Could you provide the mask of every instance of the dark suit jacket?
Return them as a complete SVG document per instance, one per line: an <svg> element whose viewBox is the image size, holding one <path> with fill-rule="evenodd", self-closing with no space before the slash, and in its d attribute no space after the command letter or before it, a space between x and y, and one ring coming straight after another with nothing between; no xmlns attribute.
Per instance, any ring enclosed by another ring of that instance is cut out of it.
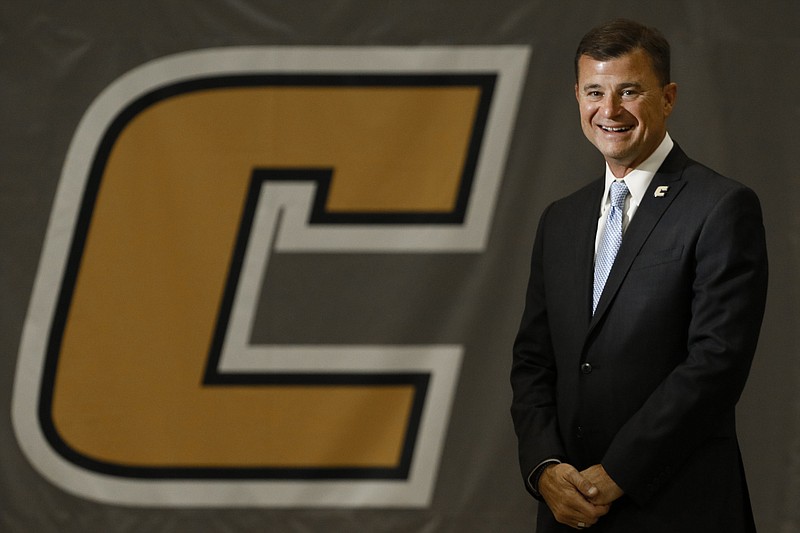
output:
<svg viewBox="0 0 800 533"><path fill-rule="evenodd" d="M591 313L594 243L603 186L603 178L546 208L536 234L525 309L515 345L511 379L513 391L512 415L519 442L519 457L524 478L546 458L557 458L581 469L600 463L626 493L591 531L643 533L735 533L755 530L736 436L734 408L743 390L757 343L766 299L767 259L760 204L753 191L689 159L676 144L657 173L626 232L594 317ZM556 524L546 505L540 503L537 532L575 531ZM653 195L658 186L669 187L663 198Z"/></svg>

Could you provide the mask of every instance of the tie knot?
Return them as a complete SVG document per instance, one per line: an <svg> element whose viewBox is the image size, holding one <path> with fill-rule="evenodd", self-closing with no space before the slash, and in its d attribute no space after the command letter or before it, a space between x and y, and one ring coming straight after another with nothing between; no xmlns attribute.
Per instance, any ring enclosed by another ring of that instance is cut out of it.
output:
<svg viewBox="0 0 800 533"><path fill-rule="evenodd" d="M624 209L624 201L628 193L628 188L624 181L614 181L611 185L610 191L611 199L611 205L620 209Z"/></svg>

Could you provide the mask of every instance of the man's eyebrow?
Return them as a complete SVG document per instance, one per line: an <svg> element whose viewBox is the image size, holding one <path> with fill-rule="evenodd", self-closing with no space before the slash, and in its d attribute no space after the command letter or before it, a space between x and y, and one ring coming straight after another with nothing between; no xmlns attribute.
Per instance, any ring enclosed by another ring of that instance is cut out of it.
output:
<svg viewBox="0 0 800 533"><path fill-rule="evenodd" d="M642 84L638 82L623 82L613 88L617 90L620 89L624 89L633 88L640 89L642 88ZM602 88L601 84L595 83L583 85L583 90L586 91Z"/></svg>

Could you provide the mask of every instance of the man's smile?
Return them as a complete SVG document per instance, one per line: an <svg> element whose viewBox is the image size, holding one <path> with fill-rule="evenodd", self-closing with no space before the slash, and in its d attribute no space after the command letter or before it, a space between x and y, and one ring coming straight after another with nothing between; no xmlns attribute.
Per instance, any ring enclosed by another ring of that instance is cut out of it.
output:
<svg viewBox="0 0 800 533"><path fill-rule="evenodd" d="M625 132L629 131L633 129L633 126L610 127L608 126L598 125L600 129L601 129L606 132L617 133Z"/></svg>

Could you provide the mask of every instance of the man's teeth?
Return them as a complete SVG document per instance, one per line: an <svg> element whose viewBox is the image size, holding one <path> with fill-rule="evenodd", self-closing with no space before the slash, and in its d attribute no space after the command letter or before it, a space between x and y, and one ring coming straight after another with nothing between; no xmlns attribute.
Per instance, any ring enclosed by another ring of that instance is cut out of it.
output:
<svg viewBox="0 0 800 533"><path fill-rule="evenodd" d="M631 127L611 127L601 126L599 127L605 131L612 132L623 132L627 131L631 129Z"/></svg>

